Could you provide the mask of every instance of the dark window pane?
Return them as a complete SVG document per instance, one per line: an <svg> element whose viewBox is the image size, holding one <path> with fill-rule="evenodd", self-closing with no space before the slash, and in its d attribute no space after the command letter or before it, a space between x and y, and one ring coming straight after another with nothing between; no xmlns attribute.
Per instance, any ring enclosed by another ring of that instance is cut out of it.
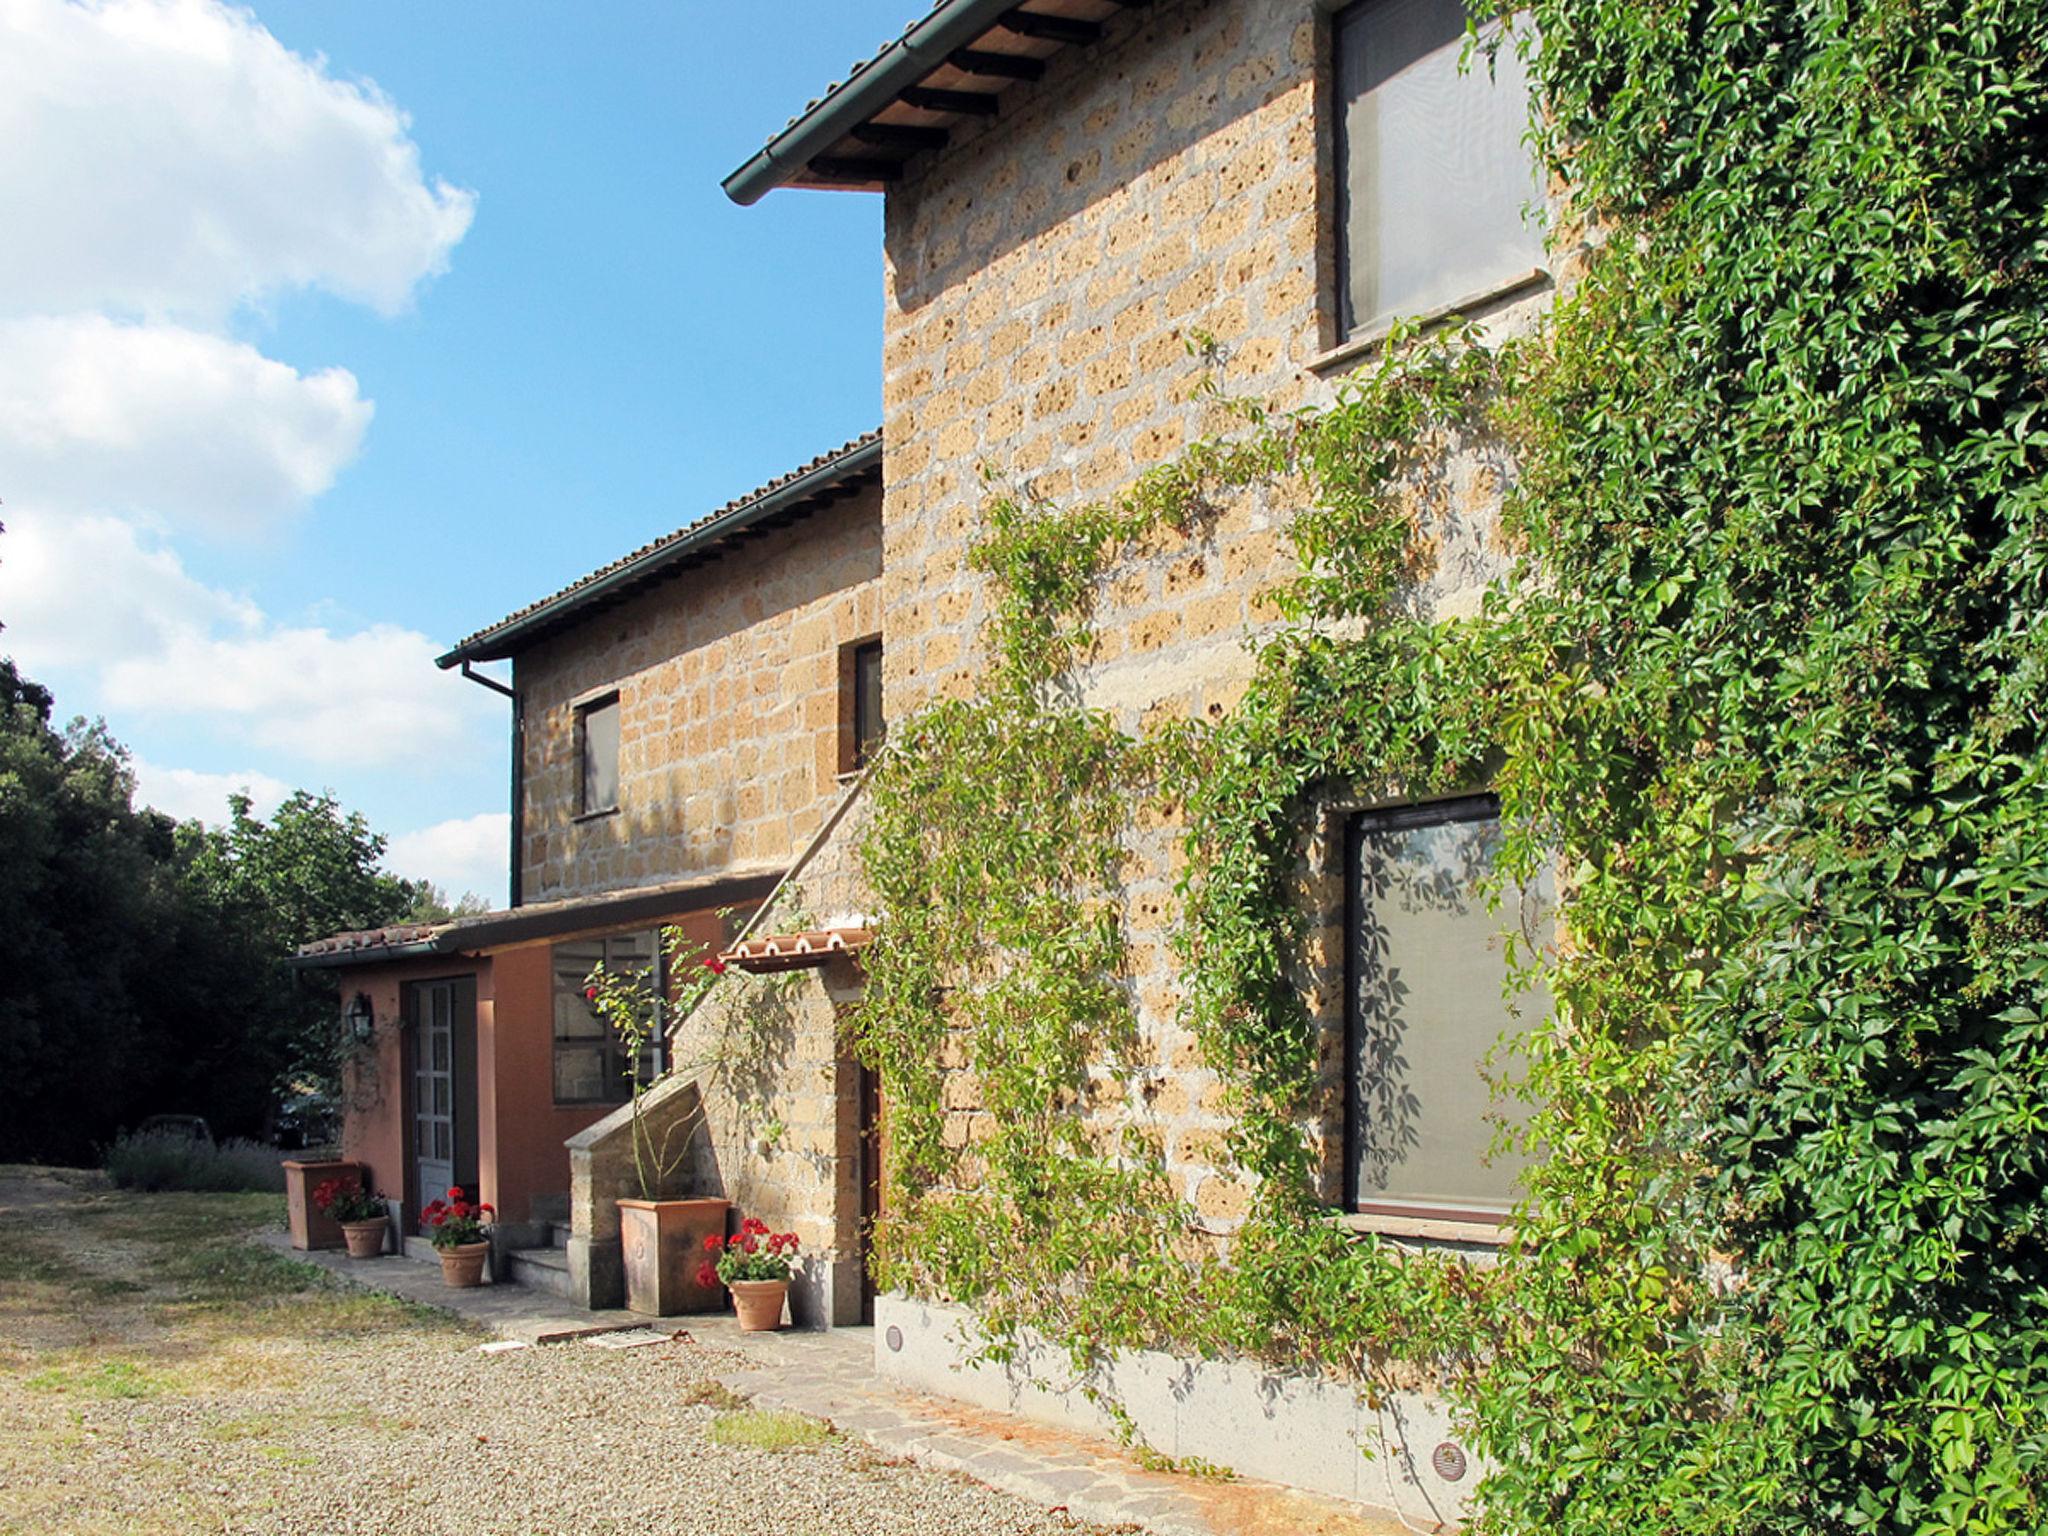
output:
<svg viewBox="0 0 2048 1536"><path fill-rule="evenodd" d="M1519 1157L1485 1158L1500 1116L1515 1120L1512 1103L1495 1102L1480 1065L1505 1032L1547 1010L1547 998L1526 993L1511 1007L1503 995L1507 975L1504 930L1517 925L1530 938L1548 938L1548 889L1508 890L1499 910L1490 910L1478 886L1492 868L1501 832L1491 797L1474 798L1363 816L1355 826L1351 903L1352 1066L1351 1141L1358 1203L1392 1202L1476 1213L1500 1212L1511 1205Z"/></svg>
<svg viewBox="0 0 2048 1536"><path fill-rule="evenodd" d="M882 686L883 647L879 641L857 647L854 656L854 721L855 767L864 766L881 742L885 726Z"/></svg>
<svg viewBox="0 0 2048 1536"><path fill-rule="evenodd" d="M620 709L618 699L590 706L582 711L582 766L581 811L587 813L617 809L619 785Z"/></svg>
<svg viewBox="0 0 2048 1536"><path fill-rule="evenodd" d="M631 1095L626 1056L615 1034L585 996L588 976L602 962L607 973L614 976L657 976L660 964L659 935L651 930L557 944L553 948L554 1095L557 1102L622 1102ZM661 1054L658 1042L643 1054L643 1069L652 1081Z"/></svg>
<svg viewBox="0 0 2048 1536"><path fill-rule="evenodd" d="M1524 209L1541 198L1534 161L1521 139L1528 125L1528 71L1512 43L1501 46L1490 71L1483 55L1460 71L1467 12L1463 0L1364 0L1339 14L1335 26L1339 112L1342 296L1346 332L1368 327L1395 314L1423 314L1496 288L1542 263L1541 233ZM1499 35L1498 22L1481 28L1482 39Z"/></svg>

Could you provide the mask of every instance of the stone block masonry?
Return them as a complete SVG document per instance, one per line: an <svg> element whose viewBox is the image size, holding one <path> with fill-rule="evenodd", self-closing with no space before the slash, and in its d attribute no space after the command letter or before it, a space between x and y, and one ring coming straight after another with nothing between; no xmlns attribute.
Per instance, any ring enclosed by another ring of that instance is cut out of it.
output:
<svg viewBox="0 0 2048 1536"><path fill-rule="evenodd" d="M882 633L880 494L871 488L760 544L745 546L537 644L517 659L514 678L525 705L523 891L528 902L631 888L734 869L786 866L815 832L834 800L842 760L843 648ZM613 690L620 700L619 803L616 813L582 816L577 708Z"/></svg>
<svg viewBox="0 0 2048 1536"><path fill-rule="evenodd" d="M1333 116L1327 13L1313 1L1175 0L1116 18L1100 45L1058 54L1040 84L912 169L886 196L884 619L892 714L976 690L989 597L967 560L992 483L1065 507L1108 496L1222 424L1195 389L1206 351L1227 390L1285 407L1329 401L1338 387ZM1082 698L1131 731L1172 718L1220 718L1243 695L1255 642L1278 622L1264 592L1296 574L1284 530L1290 508L1281 490L1240 495L1194 538L1166 537L1120 566L1098 594L1095 649L1078 678ZM1177 1188L1207 1228L1225 1235L1240 1221L1251 1194L1219 1153L1229 1121L1222 1086L1176 1018L1180 988L1171 943L1180 827L1161 821L1134 829L1125 917L1147 1067L1128 1103L1106 1095L1092 1113L1106 1128L1131 1123L1164 1151ZM1498 443L1477 439L1443 443L1439 480L1413 513L1430 563L1408 601L1421 614L1468 613L1508 558L1499 516L1510 468ZM1322 830L1302 894L1326 925L1303 968L1303 988L1331 1036L1320 1100L1323 1135L1341 1125L1341 893L1333 883L1340 840ZM1500 335L1526 327L1549 301L1546 289L1522 289L1476 311ZM975 1140L975 1091L966 1081L949 1094L949 1139L963 1148Z"/></svg>

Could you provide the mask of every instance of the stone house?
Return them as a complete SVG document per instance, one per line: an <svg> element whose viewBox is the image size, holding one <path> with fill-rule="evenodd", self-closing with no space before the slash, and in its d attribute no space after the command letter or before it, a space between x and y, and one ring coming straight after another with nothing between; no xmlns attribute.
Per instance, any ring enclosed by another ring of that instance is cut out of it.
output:
<svg viewBox="0 0 2048 1536"><path fill-rule="evenodd" d="M782 187L868 191L884 198L884 681L897 719L976 687L991 596L968 560L991 480L1059 505L1111 495L1209 430L1190 349L1220 359L1229 389L1285 407L1331 401L1348 372L1376 358L1397 316L1428 322L1458 314L1501 336L1530 327L1575 259L1541 227L1548 196L1525 142L1526 71L1510 45L1464 69L1467 12L1460 0L941 0L842 82L831 85L724 183L743 205ZM1492 844L1499 821L1487 794L1395 806L1332 800L1322 812L1303 892L1320 926L1305 961L1323 1037L1319 1138L1333 1223L1486 1258L1513 1198L1514 1166L1486 1156L1493 1132L1480 1061L1509 1022L1499 924L1462 876ZM1271 1379L1227 1362L1118 1361L1123 1402L1155 1448L1437 1519L1454 1517L1470 1471L1437 1400L1414 1392L1389 1409L1324 1382ZM1277 507L1259 492L1237 497L1203 533L1124 562L1102 586L1078 693L1125 728L1228 711L1248 683L1254 641L1278 623L1261 591L1293 573ZM1156 1135L1178 1192L1209 1230L1227 1235L1250 1195L1221 1154L1227 1120L1221 1084L1180 1022L1172 949L1176 829L1158 825L1127 844L1125 925L1152 1094L1107 1112L1141 1119ZM1102 1426L1109 1421L1048 1359L998 1372L956 1369L959 1314L884 1297L878 1369L998 1408ZM1421 614L1470 613L1504 562L1499 451L1475 441L1449 449L1431 539L1436 557L1408 598ZM966 1140L981 1109L965 1076L944 1099ZM1456 888L1449 900L1403 901L1419 874Z"/></svg>
<svg viewBox="0 0 2048 1536"><path fill-rule="evenodd" d="M662 965L658 932L676 926L707 956L722 951L828 819L880 730L880 438L873 433L833 451L491 625L453 647L439 662L509 695L512 745L511 908L437 924L336 935L303 947L299 965L337 971L353 1048L345 1073L344 1151L393 1202L402 1233L416 1232L420 1207L456 1183L499 1210L501 1272L567 1290L570 1138L617 1115L633 1067L581 994L592 966L647 973ZM583 1254L582 1293L610 1302L617 1286L616 1219L599 1239L595 1293ZM473 670L494 660L511 662L509 686Z"/></svg>
<svg viewBox="0 0 2048 1536"><path fill-rule="evenodd" d="M728 965L781 978L719 986L674 1029L667 1075L646 1101L657 1124L702 1123L680 1183L797 1230L814 1256L791 1303L800 1324L874 1323L879 1371L994 1408L1104 1429L1104 1411L1044 1353L1023 1350L1005 1370L957 1368L965 1316L870 1291L864 1233L889 1200L877 1158L888 1110L842 1039L872 913L859 876L861 699L876 687L896 720L977 687L991 595L968 561L991 478L1059 503L1110 495L1208 430L1190 346L1222 359L1230 389L1286 406L1327 401L1404 318L1465 317L1511 333L1540 316L1571 258L1526 215L1547 200L1521 139L1527 95L1513 50L1464 72L1460 0L941 0L845 80L830 87L725 181L741 204L780 188L852 189L884 197L883 432L790 477L845 499L721 534L732 507L463 642L442 663L514 660L514 909L416 934L350 935L311 948L305 963L349 965L377 1020L362 1059L401 1091L350 1117L350 1154L411 1189L429 1083L412 1042L435 987L471 978L448 1006L475 1012L475 1108L478 1181L518 1221L572 1215L560 1283L591 1304L614 1299L626 1138L622 1113L546 1100L550 953L678 920L711 943L721 907L752 913L721 940ZM1496 922L1460 885L1455 899L1404 908L1384 892L1471 862L1497 826L1486 795L1413 805L1326 805L1305 876L1323 1051L1319 1133L1332 1223L1484 1256L1512 1200L1514 1168L1490 1163L1480 1058L1507 1022ZM1440 1521L1455 1517L1471 1472L1440 1402L1422 1390L1367 1404L1346 1384L1272 1376L1239 1363L1132 1356L1114 1362L1115 1391L1154 1449ZM1202 533L1125 562L1103 586L1079 694L1127 728L1227 711L1247 686L1254 641L1279 621L1260 593L1291 573L1281 509L1256 492L1234 499ZM1223 1085L1181 1023L1172 949L1176 831L1141 827L1129 847L1125 927L1152 1094L1102 1111L1146 1121L1190 1210L1225 1240L1250 1197L1223 1155ZM1418 612L1467 613L1503 563L1498 455L1470 442L1448 456L1433 564L1410 595ZM1428 1020L1405 1061L1403 1145L1383 1141L1389 971L1400 970L1406 1011ZM983 1112L964 1076L945 1097L963 1140ZM618 742L616 778L591 787L590 741ZM535 1171L508 1176L514 1123ZM502 1003L516 966L523 1012Z"/></svg>

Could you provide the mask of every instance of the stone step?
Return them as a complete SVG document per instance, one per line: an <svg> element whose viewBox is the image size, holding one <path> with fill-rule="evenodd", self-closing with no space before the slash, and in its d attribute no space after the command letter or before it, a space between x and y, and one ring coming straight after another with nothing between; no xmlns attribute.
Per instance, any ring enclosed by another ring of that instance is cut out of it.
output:
<svg viewBox="0 0 2048 1536"><path fill-rule="evenodd" d="M573 1296L566 1253L559 1248L543 1247L514 1250L508 1255L506 1279L510 1282L566 1298Z"/></svg>

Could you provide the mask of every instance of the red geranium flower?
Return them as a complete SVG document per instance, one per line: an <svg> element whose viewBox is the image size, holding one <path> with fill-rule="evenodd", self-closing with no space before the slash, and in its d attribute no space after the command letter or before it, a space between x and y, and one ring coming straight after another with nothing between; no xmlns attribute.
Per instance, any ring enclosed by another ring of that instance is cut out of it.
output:
<svg viewBox="0 0 2048 1536"><path fill-rule="evenodd" d="M458 1186L451 1186L447 1193L447 1199L453 1202L463 1201L466 1197L462 1188Z"/></svg>
<svg viewBox="0 0 2048 1536"><path fill-rule="evenodd" d="M708 1233L705 1238L703 1245L705 1252L714 1254L720 1251L723 1245L723 1239L721 1235L716 1233Z"/></svg>
<svg viewBox="0 0 2048 1536"><path fill-rule="evenodd" d="M587 1001L593 1002L597 999L599 990L596 986L592 986L585 989L585 996Z"/></svg>
<svg viewBox="0 0 2048 1536"><path fill-rule="evenodd" d="M723 975L728 968L727 963L718 956L714 955L706 958L702 964L715 975Z"/></svg>
<svg viewBox="0 0 2048 1536"><path fill-rule="evenodd" d="M708 1287L715 1286L718 1282L716 1269L710 1262L702 1263L696 1273L696 1279L699 1286Z"/></svg>

